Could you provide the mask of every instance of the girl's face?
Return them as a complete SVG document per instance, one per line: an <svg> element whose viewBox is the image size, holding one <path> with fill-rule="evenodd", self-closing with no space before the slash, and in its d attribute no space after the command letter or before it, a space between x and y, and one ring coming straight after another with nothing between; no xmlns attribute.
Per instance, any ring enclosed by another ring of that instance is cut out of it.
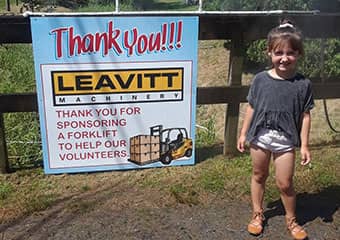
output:
<svg viewBox="0 0 340 240"><path fill-rule="evenodd" d="M270 52L268 53L271 58L271 61L273 65L274 69L273 69L278 76L284 78L289 78L294 76L296 71L297 64L298 58L299 60L300 55L299 51L295 50L292 49L289 43L285 42L287 43L281 44Z"/></svg>

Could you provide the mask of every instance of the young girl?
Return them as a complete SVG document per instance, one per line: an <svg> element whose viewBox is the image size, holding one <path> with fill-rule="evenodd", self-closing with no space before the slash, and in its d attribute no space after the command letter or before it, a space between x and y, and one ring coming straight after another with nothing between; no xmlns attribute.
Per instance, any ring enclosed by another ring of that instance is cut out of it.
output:
<svg viewBox="0 0 340 240"><path fill-rule="evenodd" d="M268 176L271 156L274 160L276 183L280 191L281 199L286 213L285 217L288 230L294 239L307 239L307 233L296 221L295 209L296 197L293 185L293 180L295 161L295 148L300 147L301 155L301 165L307 165L311 160L311 155L308 147L308 143L311 120L310 111L314 105L310 81L297 72L297 61L304 53L301 33L290 21L284 20L281 24L270 31L267 38L267 53L273 65L270 70L258 73L254 78L247 97L248 104L237 147L240 152L244 152L246 140L250 143L250 151L253 168L251 182L251 192L253 215L248 227L249 234L257 235L261 234L263 230L264 217L262 208L266 180Z"/></svg>

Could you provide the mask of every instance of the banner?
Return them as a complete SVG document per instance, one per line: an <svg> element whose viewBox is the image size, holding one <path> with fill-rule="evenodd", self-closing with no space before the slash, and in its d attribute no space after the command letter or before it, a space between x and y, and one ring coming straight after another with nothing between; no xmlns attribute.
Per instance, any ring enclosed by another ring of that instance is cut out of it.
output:
<svg viewBox="0 0 340 240"><path fill-rule="evenodd" d="M39 17L30 17L35 68L45 173L85 172L194 164L195 123L198 33L198 17L162 17L156 16L134 17L130 16L108 17L99 16L55 17Z"/></svg>

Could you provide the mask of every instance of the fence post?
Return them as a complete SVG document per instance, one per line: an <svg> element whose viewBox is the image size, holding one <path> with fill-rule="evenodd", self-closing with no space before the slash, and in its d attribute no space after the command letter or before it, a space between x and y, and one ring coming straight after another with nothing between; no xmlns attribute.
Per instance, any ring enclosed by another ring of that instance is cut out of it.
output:
<svg viewBox="0 0 340 240"><path fill-rule="evenodd" d="M0 173L8 173L9 171L9 167L7 151L5 136L5 131L3 115L4 114L0 113Z"/></svg>
<svg viewBox="0 0 340 240"><path fill-rule="evenodd" d="M6 0L6 9L7 11L11 11L10 4L10 0Z"/></svg>
<svg viewBox="0 0 340 240"><path fill-rule="evenodd" d="M242 35L235 33L232 39L229 60L228 86L240 86L242 83L243 62L244 58L245 46ZM237 153L237 138L239 117L239 113L240 103L238 102L232 102L228 104L227 109L225 117L224 145L223 154L233 153Z"/></svg>

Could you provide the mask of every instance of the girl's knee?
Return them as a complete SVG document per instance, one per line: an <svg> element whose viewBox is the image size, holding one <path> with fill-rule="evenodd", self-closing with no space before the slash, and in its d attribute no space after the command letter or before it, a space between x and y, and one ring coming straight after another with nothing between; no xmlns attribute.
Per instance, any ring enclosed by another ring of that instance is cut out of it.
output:
<svg viewBox="0 0 340 240"><path fill-rule="evenodd" d="M253 180L254 180L258 183L264 183L268 177L269 173L268 175L268 172L254 171L253 170L253 174L252 176Z"/></svg>
<svg viewBox="0 0 340 240"><path fill-rule="evenodd" d="M285 180L276 180L276 184L281 193L290 194L293 192L294 192L293 183L293 181L289 179Z"/></svg>

